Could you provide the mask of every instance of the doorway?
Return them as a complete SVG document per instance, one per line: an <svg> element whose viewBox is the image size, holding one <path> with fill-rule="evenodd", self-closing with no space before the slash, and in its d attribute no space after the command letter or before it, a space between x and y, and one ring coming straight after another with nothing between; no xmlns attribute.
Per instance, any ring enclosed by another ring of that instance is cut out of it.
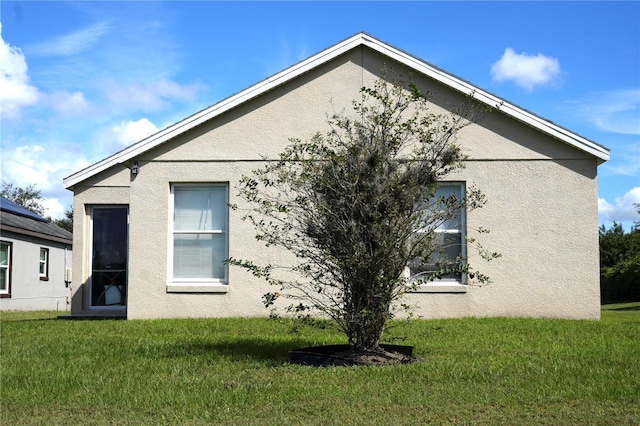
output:
<svg viewBox="0 0 640 426"><path fill-rule="evenodd" d="M128 207L116 206L118 207L91 207L91 271L89 283L90 308L126 308L127 298L128 256Z"/></svg>

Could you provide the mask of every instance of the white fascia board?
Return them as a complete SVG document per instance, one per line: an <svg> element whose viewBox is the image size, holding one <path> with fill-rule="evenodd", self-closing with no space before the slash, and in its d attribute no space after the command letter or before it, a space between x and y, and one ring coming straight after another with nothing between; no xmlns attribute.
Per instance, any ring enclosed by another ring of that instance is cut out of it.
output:
<svg viewBox="0 0 640 426"><path fill-rule="evenodd" d="M363 44L413 69L422 73L446 86L471 96L479 101L499 110L505 114L560 140L586 152L598 158L600 163L608 161L610 157L609 149L572 132L506 101L463 80L432 66L427 63L404 52L379 41L371 37L363 38Z"/></svg>
<svg viewBox="0 0 640 426"><path fill-rule="evenodd" d="M76 184L117 164L121 164L213 118L298 76L360 45L361 35L356 35L315 55L240 92L227 98L152 135L64 179L63 184L66 189L72 188Z"/></svg>
<svg viewBox="0 0 640 426"><path fill-rule="evenodd" d="M473 97L479 101L498 109L507 115L595 156L603 162L608 160L610 154L608 149L524 110L474 86L467 82L443 71L407 53L388 45L365 33L360 33L286 69L254 85L168 127L62 180L66 190L80 182L117 164L121 164L239 105L248 101L313 69L358 46L364 45L409 67L451 88Z"/></svg>

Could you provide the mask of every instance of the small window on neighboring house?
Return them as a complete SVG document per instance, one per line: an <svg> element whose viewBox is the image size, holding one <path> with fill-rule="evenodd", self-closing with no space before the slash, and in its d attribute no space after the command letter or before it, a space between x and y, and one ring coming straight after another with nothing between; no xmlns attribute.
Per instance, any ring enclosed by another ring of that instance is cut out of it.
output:
<svg viewBox="0 0 640 426"><path fill-rule="evenodd" d="M228 184L174 184L172 188L173 205L172 248L172 283L179 285L204 285L208 284L221 285L227 283L227 267L224 262L228 256Z"/></svg>
<svg viewBox="0 0 640 426"><path fill-rule="evenodd" d="M9 297L11 290L11 256L12 244L8 242L1 241L0 244L0 297Z"/></svg>
<svg viewBox="0 0 640 426"><path fill-rule="evenodd" d="M40 280L45 281L49 280L49 249L45 248L40 248L39 270L39 274Z"/></svg>
<svg viewBox="0 0 640 426"><path fill-rule="evenodd" d="M427 262L413 261L409 266L409 277L417 279L430 273L448 268L464 262L466 255L465 232L465 211L462 207L448 220L444 221L434 230L439 249ZM464 184L457 182L442 182L435 195L434 199L447 199L454 196L456 200L462 200L464 196ZM458 272L446 275L429 283L437 285L448 284L465 284L466 278L464 274ZM417 230L419 234L425 230Z"/></svg>

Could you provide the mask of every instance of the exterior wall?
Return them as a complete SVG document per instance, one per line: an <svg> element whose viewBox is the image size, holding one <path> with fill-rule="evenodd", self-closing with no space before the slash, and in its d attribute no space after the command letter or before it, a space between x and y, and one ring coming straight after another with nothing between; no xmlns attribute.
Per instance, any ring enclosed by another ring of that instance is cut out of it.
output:
<svg viewBox="0 0 640 426"><path fill-rule="evenodd" d="M71 266L72 253L71 246L60 243L4 231L0 239L12 243L11 266L11 297L0 298L0 310L45 310L68 311L70 307L70 291L65 282L65 268ZM49 273L47 282L40 280L39 271L40 248L49 248Z"/></svg>
<svg viewBox="0 0 640 426"><path fill-rule="evenodd" d="M484 207L468 214L467 227L468 237L478 237L484 247L501 253L502 257L489 263L482 261L469 245L470 264L491 277L493 283L480 287L468 284L466 294L413 294L407 299L420 306L415 313L427 318L471 316L522 316L585 319L598 319L600 310L597 217L597 188L595 174L595 160L524 161L471 161L457 177L477 186L486 194L488 202ZM478 235L474 230L481 226L490 230L489 234Z"/></svg>
<svg viewBox="0 0 640 426"><path fill-rule="evenodd" d="M488 203L484 208L469 213L467 223L469 237L478 226L490 228L491 234L478 236L484 247L501 253L503 257L485 266L470 248L470 261L493 279L493 284L481 287L468 285L463 293L418 293L408 295L407 301L417 305L415 314L426 317L483 316L528 316L597 319L599 311L596 160L588 155L507 118L498 111L460 133L460 143L470 158L466 168L449 178L475 185L487 195ZM290 137L308 138L318 131L328 130L325 118L334 111L348 110L360 87L376 80L386 59L360 47L309 72L282 88L275 89L210 121L138 157L141 172L133 177L125 167L75 186L74 218L87 217L87 206L94 204L128 204L130 208L128 318L204 317L209 316L263 316L268 314L261 302L261 295L273 288L240 269L230 267L227 291L217 293L173 292L167 263L171 245L170 188L172 183L228 182L230 186L230 203L239 203L234 186L242 176L261 166L261 154L273 159L286 146ZM238 258L283 263L288 254L273 248L267 249L253 238L254 232L250 224L241 220L242 211L229 211L229 255ZM74 295L72 313L87 312L82 289L88 277L87 219L75 222ZM464 97L428 80L414 77L418 87L437 93L431 100L435 112L443 112L451 104L462 102ZM396 68L406 76L407 70Z"/></svg>

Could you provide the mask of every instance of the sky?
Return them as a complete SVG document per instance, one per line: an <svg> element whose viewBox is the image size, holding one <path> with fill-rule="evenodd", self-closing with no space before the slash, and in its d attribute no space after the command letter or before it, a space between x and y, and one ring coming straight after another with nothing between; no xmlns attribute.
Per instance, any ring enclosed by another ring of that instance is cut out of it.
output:
<svg viewBox="0 0 640 426"><path fill-rule="evenodd" d="M62 179L161 129L246 88L326 48L362 31L435 65L479 87L610 149L612 159L598 167L598 222L609 228L614 220L629 229L640 218L633 204L640 203L640 2L291 2L11 1L0 1L0 171L2 180L24 187L34 183L45 198L46 215L58 219L72 205L72 193L63 187Z"/></svg>

